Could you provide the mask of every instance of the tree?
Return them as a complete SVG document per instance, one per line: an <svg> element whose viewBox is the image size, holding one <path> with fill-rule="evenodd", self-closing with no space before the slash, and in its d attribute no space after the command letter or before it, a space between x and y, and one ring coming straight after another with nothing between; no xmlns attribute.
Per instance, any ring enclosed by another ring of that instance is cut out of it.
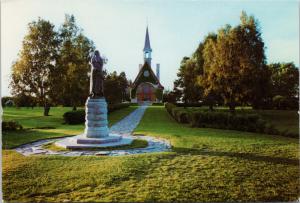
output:
<svg viewBox="0 0 300 203"><path fill-rule="evenodd" d="M83 35L82 30L76 24L74 15L65 15L65 21L60 29L60 37L61 41L60 52L58 63L58 68L53 78L53 83L56 84L56 88L61 90L60 94L56 94L56 100L58 103L62 103L67 106L73 106L73 109L76 110L76 106L81 105L84 103L88 95L89 89L89 76L88 74L90 70L89 59L90 61L90 53L94 51L95 49L93 42Z"/></svg>
<svg viewBox="0 0 300 203"><path fill-rule="evenodd" d="M202 91L201 87L197 84L197 75L201 74L202 72L202 67L197 65L197 61L196 61L195 57L190 58L188 57L184 57L181 62L180 69L179 67L179 71L177 74L178 78L174 83L174 92L178 92L177 93L182 95L182 98L185 103L199 102L202 96Z"/></svg>
<svg viewBox="0 0 300 203"><path fill-rule="evenodd" d="M235 27L228 25L218 31L217 40L211 40L204 46L204 69L206 73L206 81L209 90L220 94L233 113L236 105L254 101L260 99L263 94L259 92L263 81L261 78L261 74L265 66L264 44L262 40L258 23L253 16L248 17L243 11L241 18L241 24Z"/></svg>
<svg viewBox="0 0 300 203"><path fill-rule="evenodd" d="M273 105L277 108L279 109L288 108L297 108L299 89L299 69L292 63L274 63L268 65L269 75L270 75L269 86L270 87L268 92L270 93L266 96L268 96L270 101L273 101Z"/></svg>
<svg viewBox="0 0 300 203"><path fill-rule="evenodd" d="M21 93L21 94L15 96L13 100L16 106L19 107L29 107L29 106L33 108L36 104L35 98L34 98L31 96L24 94Z"/></svg>
<svg viewBox="0 0 300 203"><path fill-rule="evenodd" d="M210 110L212 111L215 104L220 98L215 90L213 90L208 81L209 79L209 70L210 66L206 64L213 60L213 46L215 42L216 44L217 35L214 33L209 33L205 38L203 42L204 43L200 43L198 48L194 54L194 55L197 59L197 63L199 67L201 67L202 71L200 72L202 73L197 76L197 81L198 85L202 87L203 91L203 100L205 104L209 105ZM204 49L206 46L206 51L204 54ZM206 57L206 61L205 59L204 57Z"/></svg>
<svg viewBox="0 0 300 203"><path fill-rule="evenodd" d="M113 72L109 74L106 74L104 82L104 93L106 100L107 98L108 103L112 104L119 103L125 100L128 96L126 96L127 92L128 84L129 84L125 74L126 73L122 72L118 75L116 71Z"/></svg>
<svg viewBox="0 0 300 203"><path fill-rule="evenodd" d="M13 100L15 99L13 97L5 96L1 98L1 103L3 107L6 106L13 106L14 102Z"/></svg>
<svg viewBox="0 0 300 203"><path fill-rule="evenodd" d="M12 67L12 79L10 85L12 89L12 95L19 95L23 94L27 96L34 97L39 104L44 106L44 115L47 116L50 108L49 104L52 98L50 96L49 92L52 88L52 84L50 81L50 74L55 68L57 61L59 42L58 37L58 33L54 29L54 25L47 21L40 18L39 17L38 21L34 21L28 24L28 29L29 33L25 36L23 41L22 48L18 56L18 59L14 63Z"/></svg>

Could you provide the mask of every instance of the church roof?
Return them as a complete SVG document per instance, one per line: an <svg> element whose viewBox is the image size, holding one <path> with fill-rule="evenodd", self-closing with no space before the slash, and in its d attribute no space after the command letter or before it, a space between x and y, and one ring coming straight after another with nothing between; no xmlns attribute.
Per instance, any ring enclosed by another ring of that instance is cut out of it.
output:
<svg viewBox="0 0 300 203"><path fill-rule="evenodd" d="M143 51L152 51L150 44L149 34L148 29L148 25L146 29L145 43Z"/></svg>
<svg viewBox="0 0 300 203"><path fill-rule="evenodd" d="M140 83L145 82L149 82L153 84L158 85L158 87L164 89L164 88L161 84L159 80L148 63L146 61L143 66L139 71L139 72L132 85L132 88L136 88ZM150 74L150 77L144 78L144 76L143 74L145 70L148 70Z"/></svg>

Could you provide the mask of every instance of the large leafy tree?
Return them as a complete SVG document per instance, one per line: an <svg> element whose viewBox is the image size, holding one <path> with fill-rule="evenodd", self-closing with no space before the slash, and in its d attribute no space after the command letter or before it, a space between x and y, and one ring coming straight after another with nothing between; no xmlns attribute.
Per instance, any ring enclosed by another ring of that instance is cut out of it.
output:
<svg viewBox="0 0 300 203"><path fill-rule="evenodd" d="M204 68L207 77L206 82L211 91L219 93L229 107L231 111L235 111L235 106L240 103L252 102L261 98L264 93L260 93L263 82L261 75L262 71L266 68L264 50L264 44L262 40L260 30L257 22L253 16L248 16L243 12L241 16L241 24L235 27L227 26L219 30L216 40L210 40L210 42L205 45L204 52L205 65Z"/></svg>
<svg viewBox="0 0 300 203"><path fill-rule="evenodd" d="M14 63L12 67L12 79L10 85L12 89L12 95L24 95L32 97L36 99L39 104L44 106L44 115L48 115L49 107L49 102L51 102L51 97L50 90L52 90L51 73L56 68L58 53L59 44L58 33L54 29L54 25L47 21L40 18L38 20L33 22L29 23L28 28L28 34L24 37L22 49L19 54L17 59Z"/></svg>
<svg viewBox="0 0 300 203"><path fill-rule="evenodd" d="M86 37L83 33L81 29L76 25L75 17L72 15L65 15L65 21L60 29L60 36L61 42L60 53L58 63L59 70L55 74L59 77L53 78L60 81L55 82L56 88L62 90L56 96L57 101L67 106L73 106L74 111L78 105L82 105L86 99L88 95L89 89L89 80L90 64L89 66L90 55L95 49L93 42Z"/></svg>

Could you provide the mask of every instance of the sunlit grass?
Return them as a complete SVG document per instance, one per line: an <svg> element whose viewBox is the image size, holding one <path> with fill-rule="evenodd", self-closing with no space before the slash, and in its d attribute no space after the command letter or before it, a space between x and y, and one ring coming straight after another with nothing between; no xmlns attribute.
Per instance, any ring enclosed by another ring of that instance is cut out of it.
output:
<svg viewBox="0 0 300 203"><path fill-rule="evenodd" d="M38 202L88 201L95 202L137 202L154 201L169 202L173 201L198 202L274 201L290 201L297 200L299 196L299 145L297 139L268 135L225 130L193 128L179 124L172 119L163 107L149 107L146 111L144 117L134 133L149 135L169 139L173 146L173 152L156 153L113 157L98 157L94 156L86 157L36 156L25 157L11 150L3 150L3 192L5 200L21 202L23 201Z"/></svg>
<svg viewBox="0 0 300 203"><path fill-rule="evenodd" d="M4 121L13 120L18 121L25 129L21 131L3 132L2 137L3 148L12 148L17 146L23 144L41 139L69 136L76 135L84 132L84 124L74 125L70 125L64 124L63 115L66 111L70 111L72 107L52 107L50 111L50 116L42 116L43 108L38 107L33 109L25 107L17 109L15 108L4 108L3 115ZM113 112L108 115L109 125L110 126L126 116L137 108L137 106L130 107L118 110ZM46 127L50 128L52 129L39 129ZM14 115L21 115L17 116Z"/></svg>

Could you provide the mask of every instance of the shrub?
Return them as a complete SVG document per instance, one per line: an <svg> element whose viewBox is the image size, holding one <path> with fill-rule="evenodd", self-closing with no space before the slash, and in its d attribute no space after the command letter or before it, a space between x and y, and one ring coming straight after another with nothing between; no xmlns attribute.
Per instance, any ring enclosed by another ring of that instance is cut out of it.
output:
<svg viewBox="0 0 300 203"><path fill-rule="evenodd" d="M178 122L183 123L189 123L189 113L186 111L178 110L176 113L175 118Z"/></svg>
<svg viewBox="0 0 300 203"><path fill-rule="evenodd" d="M21 130L23 129L22 124L21 126L18 122L14 121L2 121L2 130L5 131L12 131Z"/></svg>
<svg viewBox="0 0 300 203"><path fill-rule="evenodd" d="M190 123L192 127L207 127L223 129L227 129L244 131L255 132L262 132L264 131L266 122L260 118L260 116L256 114L232 114L228 112L219 112L199 111L197 112L191 112L190 115Z"/></svg>
<svg viewBox="0 0 300 203"><path fill-rule="evenodd" d="M247 113L239 114L233 114L229 112L221 111L213 111L215 112L207 111L189 111L181 107L176 107L175 105L167 103L166 108L169 113L177 122L182 123L189 123L193 127L213 128L222 129L226 129L244 131L253 132L257 132L270 134L274 134L279 133L273 126L267 126L266 121L262 119L258 114L245 114Z"/></svg>
<svg viewBox="0 0 300 203"><path fill-rule="evenodd" d="M74 111L69 111L65 113L64 113L63 117L66 124L77 124L84 123L85 121L85 110L78 110Z"/></svg>
<svg viewBox="0 0 300 203"><path fill-rule="evenodd" d="M117 104L109 104L108 107L108 113L112 112L116 110L123 109L121 108L126 108L130 106L130 103L119 103Z"/></svg>
<svg viewBox="0 0 300 203"><path fill-rule="evenodd" d="M176 106L179 107L201 107L202 105L202 103L185 103L187 104L183 103L176 103Z"/></svg>
<svg viewBox="0 0 300 203"><path fill-rule="evenodd" d="M172 113L172 109L177 107L173 104L171 103L166 103L165 106L166 110L167 108L168 113L172 115L173 117Z"/></svg>
<svg viewBox="0 0 300 203"><path fill-rule="evenodd" d="M151 104L153 105L151 106L163 106L165 104L156 102Z"/></svg>
<svg viewBox="0 0 300 203"><path fill-rule="evenodd" d="M189 112L184 109L177 107L173 104L169 103L167 103L166 102L165 107L169 113L177 122L182 123L189 123L190 118L189 117Z"/></svg>

